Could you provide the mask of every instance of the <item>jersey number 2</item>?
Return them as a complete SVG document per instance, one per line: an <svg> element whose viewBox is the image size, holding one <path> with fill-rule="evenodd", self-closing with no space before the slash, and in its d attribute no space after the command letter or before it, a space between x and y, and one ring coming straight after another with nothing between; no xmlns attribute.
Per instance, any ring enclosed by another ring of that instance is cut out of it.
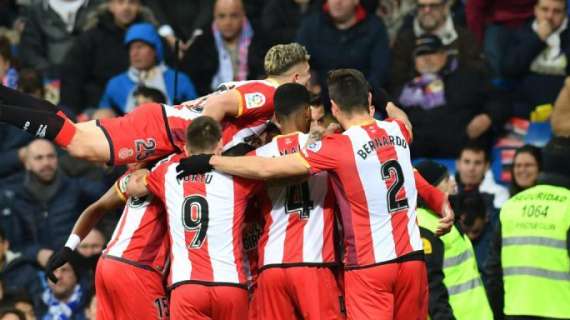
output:
<svg viewBox="0 0 570 320"><path fill-rule="evenodd" d="M187 245L189 249L198 249L202 247L206 237L209 219L208 202L203 196L197 195L193 195L185 198L183 205L183 210L182 214L183 224L186 230L192 231L196 231L191 243Z"/></svg>
<svg viewBox="0 0 570 320"><path fill-rule="evenodd" d="M299 217L302 219L309 219L310 215L310 210L313 209L313 202L310 198L310 193L309 189L308 182L304 182L304 183L296 185L290 186L287 189L287 194L286 211L288 214L295 213L299 213Z"/></svg>
<svg viewBox="0 0 570 320"><path fill-rule="evenodd" d="M398 161L394 160L390 160L381 165L381 171L382 179L385 181L391 179L393 175L395 178L394 182L388 187L387 195L388 211L391 213L396 212L409 207L407 198L405 198L398 200L397 196L401 189L403 185L404 181L404 177L402 169Z"/></svg>

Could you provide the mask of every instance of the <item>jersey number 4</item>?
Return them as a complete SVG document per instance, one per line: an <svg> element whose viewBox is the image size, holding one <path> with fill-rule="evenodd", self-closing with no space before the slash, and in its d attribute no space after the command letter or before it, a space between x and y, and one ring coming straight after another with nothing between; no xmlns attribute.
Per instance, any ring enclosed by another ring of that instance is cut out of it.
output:
<svg viewBox="0 0 570 320"><path fill-rule="evenodd" d="M381 175L383 180L385 181L389 180L394 177L394 181L388 188L387 195L388 211L391 213L399 211L405 209L409 208L408 201L406 197L398 200L397 198L402 188L404 181L404 177L402 169L398 161L394 160L390 160L381 165Z"/></svg>
<svg viewBox="0 0 570 320"><path fill-rule="evenodd" d="M202 247L206 237L209 219L208 201L203 196L197 195L193 195L186 198L185 199L183 204L182 213L183 224L186 230L191 231L195 231L195 234L191 242L187 245L188 249L198 249Z"/></svg>
<svg viewBox="0 0 570 320"><path fill-rule="evenodd" d="M286 211L288 214L295 213L299 213L299 217L302 219L309 219L310 215L310 210L313 209L313 202L310 198L310 193L309 189L308 182L304 182L304 183L296 185L291 186L287 188L287 194Z"/></svg>

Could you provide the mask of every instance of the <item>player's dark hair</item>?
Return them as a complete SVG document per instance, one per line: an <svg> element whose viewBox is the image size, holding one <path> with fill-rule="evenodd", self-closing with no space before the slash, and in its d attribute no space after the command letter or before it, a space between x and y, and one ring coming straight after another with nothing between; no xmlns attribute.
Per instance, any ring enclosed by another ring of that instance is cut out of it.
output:
<svg viewBox="0 0 570 320"><path fill-rule="evenodd" d="M4 229L0 226L0 241L4 241L7 240L6 235L6 233Z"/></svg>
<svg viewBox="0 0 570 320"><path fill-rule="evenodd" d="M281 120L287 117L301 109L303 109L310 105L310 95L305 86L295 83L287 83L278 87L274 95L274 102L276 117Z"/></svg>
<svg viewBox="0 0 570 320"><path fill-rule="evenodd" d="M12 62L13 58L12 51L12 49L10 41L7 37L3 36L0 36L0 55L3 59L9 61L7 62Z"/></svg>
<svg viewBox="0 0 570 320"><path fill-rule="evenodd" d="M353 69L338 69L329 72L327 82L330 99L336 103L342 111L349 114L356 111L359 112L363 111L368 113L369 107L369 103L368 98L370 90L370 86L364 76L360 71Z"/></svg>
<svg viewBox="0 0 570 320"><path fill-rule="evenodd" d="M222 134L221 125L212 118L208 116L200 116L192 121L192 123L188 126L186 135L188 147L193 154L210 153L220 141Z"/></svg>
<svg viewBox="0 0 570 320"><path fill-rule="evenodd" d="M454 211L457 212L458 216L463 218L463 222L466 226L470 227L474 224L476 219L485 219L487 215L487 208L482 194L477 191L472 192L463 192L458 194L451 197L451 202L453 206Z"/></svg>
<svg viewBox="0 0 570 320"><path fill-rule="evenodd" d="M166 103L166 98L164 94L159 90L157 89L144 86L140 86L133 92L133 96L141 95L142 96L149 98L153 102L162 104Z"/></svg>
<svg viewBox="0 0 570 320"><path fill-rule="evenodd" d="M470 140L462 147L459 153L459 158L462 156L463 152L467 151L471 151L475 153L480 153L481 151L484 155L484 162L489 163L491 159L488 151L485 145L482 143L475 140Z"/></svg>
<svg viewBox="0 0 570 320"><path fill-rule="evenodd" d="M42 74L38 71L34 69L23 69L19 72L18 83L18 90L24 93L31 94L39 93L43 98L45 91L43 83L43 78Z"/></svg>

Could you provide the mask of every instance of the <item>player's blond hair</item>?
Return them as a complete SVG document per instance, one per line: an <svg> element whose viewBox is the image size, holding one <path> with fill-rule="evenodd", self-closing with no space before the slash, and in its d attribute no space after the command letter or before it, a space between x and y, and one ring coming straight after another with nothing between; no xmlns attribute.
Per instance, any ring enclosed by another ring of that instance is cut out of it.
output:
<svg viewBox="0 0 570 320"><path fill-rule="evenodd" d="M299 63L308 62L310 57L305 47L297 43L291 43L289 44L279 44L274 46L269 49L265 56L264 63L264 68L268 76L278 76L283 74L289 70L290 68Z"/></svg>

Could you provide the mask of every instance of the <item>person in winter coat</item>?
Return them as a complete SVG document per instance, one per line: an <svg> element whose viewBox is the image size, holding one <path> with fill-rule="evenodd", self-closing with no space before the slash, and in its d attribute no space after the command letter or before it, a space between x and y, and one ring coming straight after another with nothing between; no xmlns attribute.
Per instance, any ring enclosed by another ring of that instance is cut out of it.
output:
<svg viewBox="0 0 570 320"><path fill-rule="evenodd" d="M124 45L124 37L127 30L132 24L142 22L155 22L152 12L140 4L140 0L108 0L106 4L99 7L97 11L92 14L88 21L84 31L75 41L62 65L61 78L61 96L60 105L78 114L89 108L96 108L98 105L108 80L127 69L129 65L129 58L128 49Z"/></svg>
<svg viewBox="0 0 570 320"><path fill-rule="evenodd" d="M74 0L70 1L54 0L41 0L33 2L27 13L25 27L22 34L19 47L19 55L23 66L34 68L40 71L49 78L58 78L60 74L60 67L75 38L80 34L87 21L87 16L100 4L102 0Z"/></svg>
<svg viewBox="0 0 570 320"><path fill-rule="evenodd" d="M139 23L130 27L125 36L124 43L128 47L130 65L128 70L112 78L107 84L99 105L100 108L112 109L116 114L123 115L136 107L134 93L139 86L151 87L160 90L167 98L167 103L171 104L193 99L198 96L192 82L188 76L182 73L177 74L174 70L164 64L163 47L161 40L154 26L148 23ZM178 87L174 88L176 83Z"/></svg>

